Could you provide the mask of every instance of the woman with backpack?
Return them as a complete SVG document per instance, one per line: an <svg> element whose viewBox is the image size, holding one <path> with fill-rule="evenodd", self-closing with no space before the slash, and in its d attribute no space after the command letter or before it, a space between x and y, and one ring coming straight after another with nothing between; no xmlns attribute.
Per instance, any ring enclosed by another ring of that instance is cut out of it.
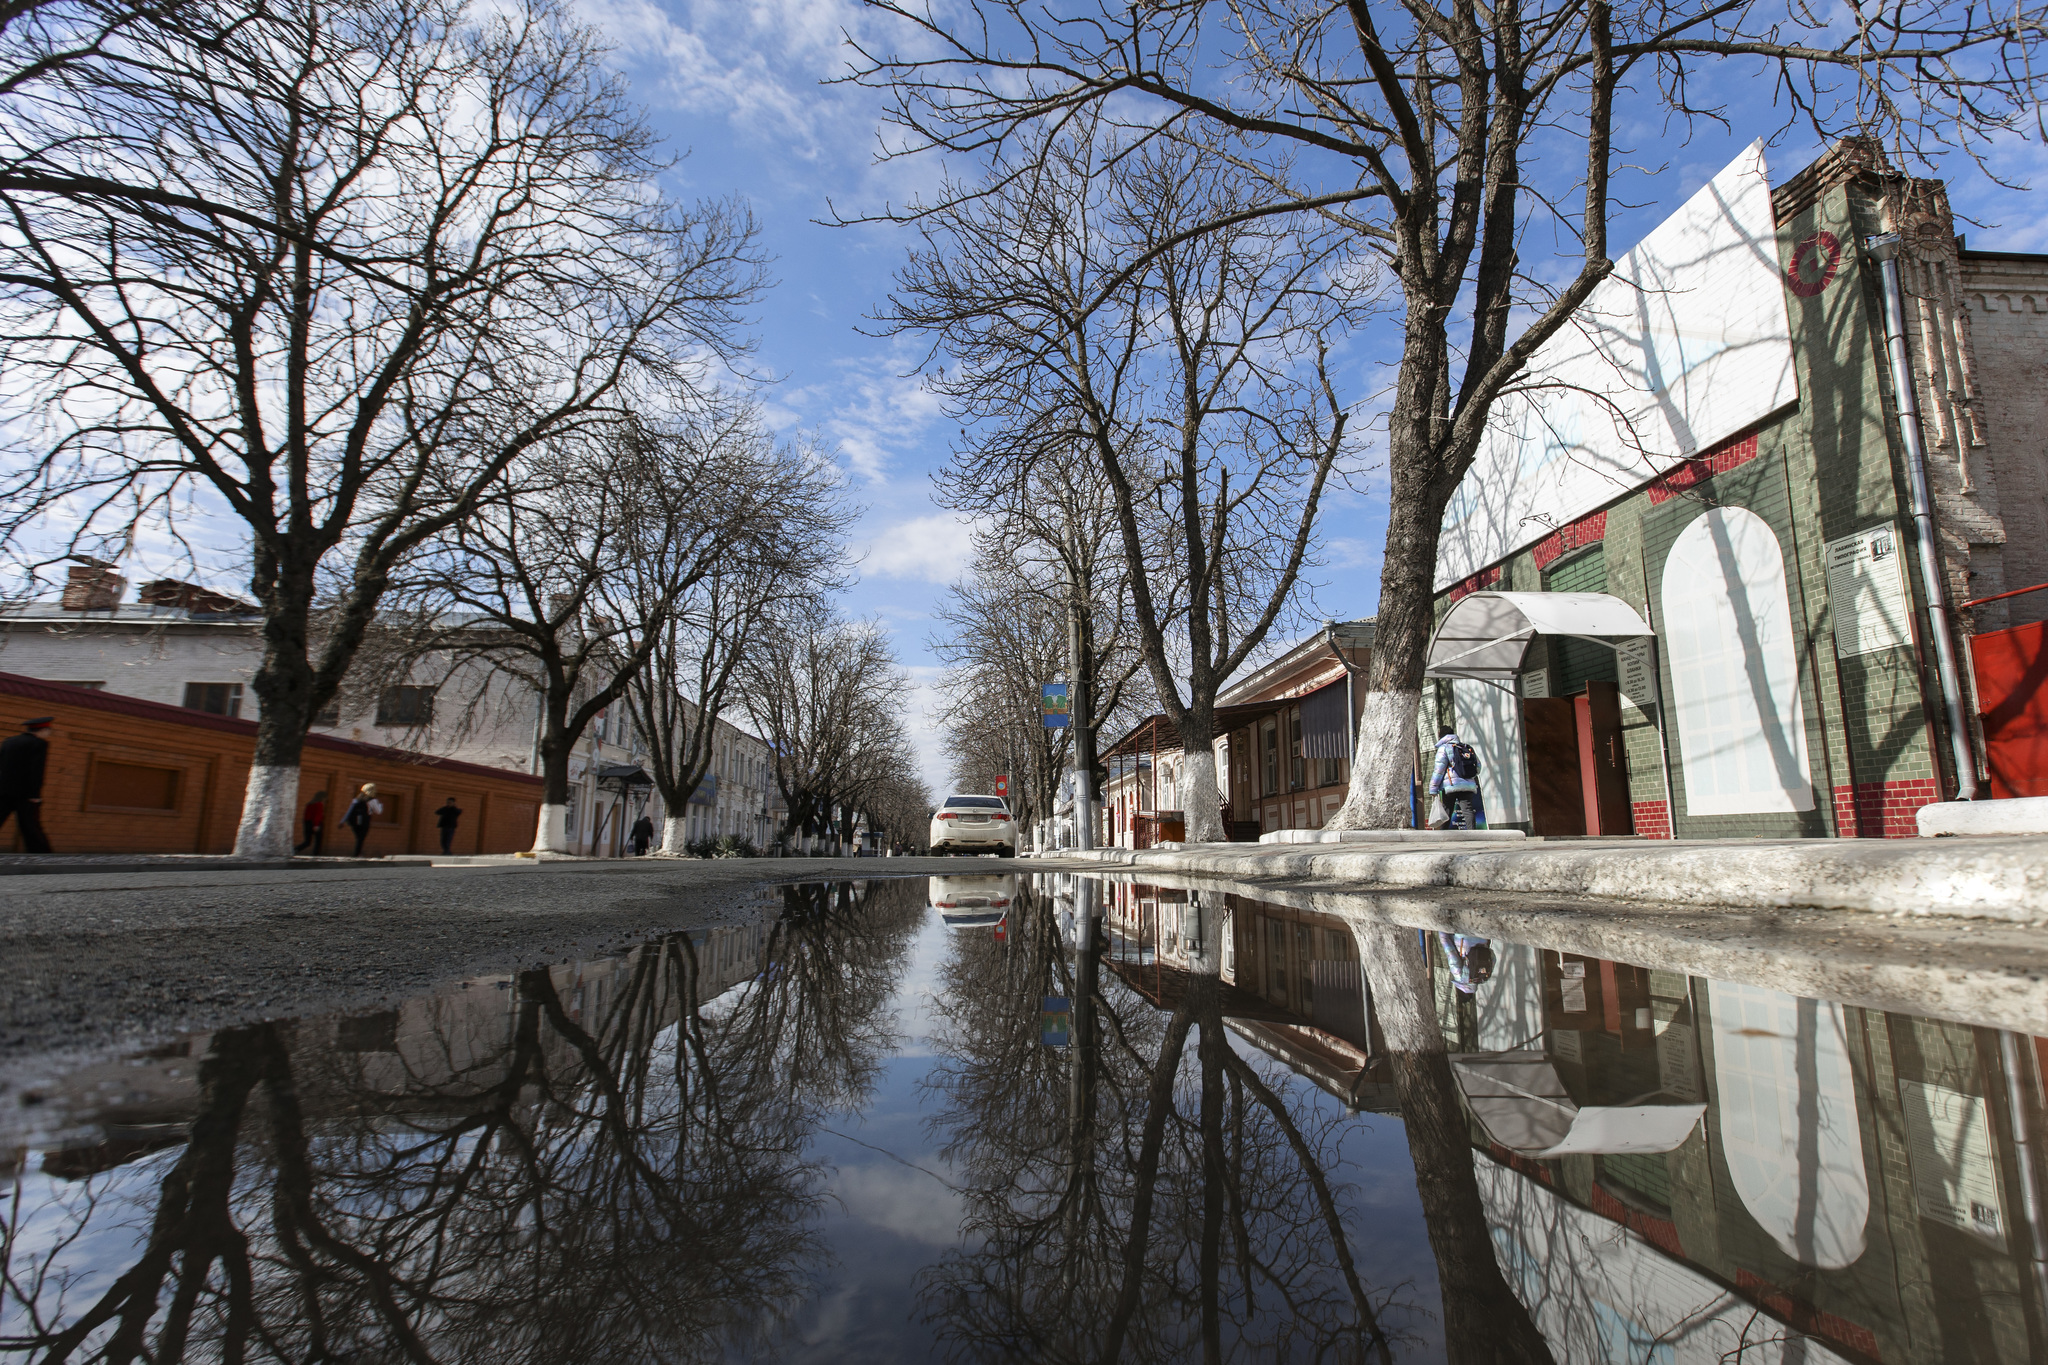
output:
<svg viewBox="0 0 2048 1365"><path fill-rule="evenodd" d="M354 833L356 842L353 856L362 857L365 842L369 833L373 817L382 813L384 806L377 798L376 784L367 783L362 785L343 816L342 823Z"/></svg>
<svg viewBox="0 0 2048 1365"><path fill-rule="evenodd" d="M1477 828L1479 767L1476 752L1458 738L1451 726L1440 726L1432 775L1427 789L1430 796L1441 795L1448 814L1447 820L1435 828L1448 826L1469 830Z"/></svg>

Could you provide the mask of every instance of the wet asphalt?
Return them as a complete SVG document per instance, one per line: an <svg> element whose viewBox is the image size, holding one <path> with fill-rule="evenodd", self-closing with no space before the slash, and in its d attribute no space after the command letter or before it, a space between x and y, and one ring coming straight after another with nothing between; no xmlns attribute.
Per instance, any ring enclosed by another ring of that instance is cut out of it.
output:
<svg viewBox="0 0 2048 1365"><path fill-rule="evenodd" d="M775 911L771 899L751 892L792 881L917 875L963 869L955 860L863 858L603 861L430 867L414 863L249 871L161 871L0 877L0 1091L69 1061L152 1043L179 1032L363 1008L407 998L454 979L591 957L632 947L657 934L728 924Z"/></svg>

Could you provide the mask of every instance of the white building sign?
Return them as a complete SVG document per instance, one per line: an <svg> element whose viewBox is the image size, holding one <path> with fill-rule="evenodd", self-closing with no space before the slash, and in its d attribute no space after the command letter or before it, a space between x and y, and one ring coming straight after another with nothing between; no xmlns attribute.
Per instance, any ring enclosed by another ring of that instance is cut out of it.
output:
<svg viewBox="0 0 2048 1365"><path fill-rule="evenodd" d="M1761 142L1754 143L1626 256L1565 329L1537 352L1516 388L1496 404L1489 432L1445 514L1435 580L1440 590L1546 537L1556 528L1609 503L1796 400L1797 392L1774 215Z"/></svg>
<svg viewBox="0 0 2048 1365"><path fill-rule="evenodd" d="M1895 527L1889 524L1827 542L1827 580L1838 656L1847 657L1907 646L1911 642L1910 600L1903 568L1902 541Z"/></svg>

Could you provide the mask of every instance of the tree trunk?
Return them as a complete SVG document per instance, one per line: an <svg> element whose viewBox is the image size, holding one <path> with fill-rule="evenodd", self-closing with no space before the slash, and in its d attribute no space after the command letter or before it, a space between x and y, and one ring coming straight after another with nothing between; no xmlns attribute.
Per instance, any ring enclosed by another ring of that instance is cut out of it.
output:
<svg viewBox="0 0 2048 1365"><path fill-rule="evenodd" d="M1477 1184L1470 1134L1431 997L1428 973L1414 930L1354 923L1371 994L1372 1009L1386 1039L1433 1254L1438 1265L1448 1359L1456 1365L1520 1362L1552 1365L1552 1355L1524 1305L1515 1295L1501 1272Z"/></svg>
<svg viewBox="0 0 2048 1365"><path fill-rule="evenodd" d="M243 858L290 858L295 846L302 748L312 712L313 672L306 659L306 611L289 609L274 611L264 624L265 654L250 684L259 706L255 744L232 855Z"/></svg>
<svg viewBox="0 0 2048 1365"><path fill-rule="evenodd" d="M566 827L569 807L569 766L573 742L565 740L552 724L549 729L556 732L544 737L540 746L543 783L543 800L539 811L533 852L562 854L572 852Z"/></svg>
<svg viewBox="0 0 2048 1365"><path fill-rule="evenodd" d="M1430 476L1444 456L1430 448L1419 427L1435 404L1421 392L1430 382L1431 365L1418 361L1413 337L1397 388L1417 419L1406 432L1398 421L1390 435L1390 510L1374 636L1350 787L1345 801L1326 827L1334 829L1397 829L1411 827L1411 781L1417 757L1415 730L1429 642L1434 630L1434 579L1443 511L1451 491Z"/></svg>
<svg viewBox="0 0 2048 1365"><path fill-rule="evenodd" d="M663 833L660 847L654 856L673 857L686 857L687 837L687 815L666 814L663 823Z"/></svg>
<svg viewBox="0 0 2048 1365"><path fill-rule="evenodd" d="M1196 745L1188 744L1184 747L1182 807L1185 818L1185 839L1191 843L1224 842L1228 837L1222 820L1220 793L1213 741Z"/></svg>

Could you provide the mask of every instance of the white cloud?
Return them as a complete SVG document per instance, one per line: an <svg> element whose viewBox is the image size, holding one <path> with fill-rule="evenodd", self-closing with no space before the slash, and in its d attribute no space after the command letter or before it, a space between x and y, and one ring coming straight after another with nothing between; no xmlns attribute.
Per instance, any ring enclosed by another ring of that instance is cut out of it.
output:
<svg viewBox="0 0 2048 1365"><path fill-rule="evenodd" d="M958 1242L965 1211L961 1195L924 1171L893 1165L878 1164L840 1168L831 1189L851 1217L885 1229L900 1236L932 1246L951 1246Z"/></svg>
<svg viewBox="0 0 2048 1365"><path fill-rule="evenodd" d="M865 573L884 578L920 581L940 587L950 583L964 574L971 552L972 521L952 513L939 512L896 523L884 529L865 547L860 564Z"/></svg>

